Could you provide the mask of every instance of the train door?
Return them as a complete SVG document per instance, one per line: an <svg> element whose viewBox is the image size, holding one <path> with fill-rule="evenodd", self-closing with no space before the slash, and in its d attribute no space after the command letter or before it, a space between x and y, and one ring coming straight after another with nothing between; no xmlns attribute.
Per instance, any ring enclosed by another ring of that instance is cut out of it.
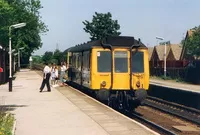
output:
<svg viewBox="0 0 200 135"><path fill-rule="evenodd" d="M91 72L92 70L91 77L92 82L91 87L91 89L95 89L97 90L101 89L105 89L109 90L111 87L111 60L112 62L111 55L111 51L108 49L93 49L92 52L92 65Z"/></svg>
<svg viewBox="0 0 200 135"><path fill-rule="evenodd" d="M144 58L149 54L143 55L148 52L146 52L143 50L135 50L135 48L132 52L131 65L131 73L132 71L131 76L132 74L131 82L132 84L131 85L132 89L136 90L139 89L144 89L145 81L145 79L149 74L148 75L146 71L145 73L145 63L148 64L148 61ZM146 69L147 71L147 68Z"/></svg>
<svg viewBox="0 0 200 135"><path fill-rule="evenodd" d="M113 69L113 89L120 90L129 90L130 88L130 73L129 75L130 71L130 68L129 63L130 63L129 59L130 55L128 50L126 49L115 49L113 52L113 66L114 64Z"/></svg>

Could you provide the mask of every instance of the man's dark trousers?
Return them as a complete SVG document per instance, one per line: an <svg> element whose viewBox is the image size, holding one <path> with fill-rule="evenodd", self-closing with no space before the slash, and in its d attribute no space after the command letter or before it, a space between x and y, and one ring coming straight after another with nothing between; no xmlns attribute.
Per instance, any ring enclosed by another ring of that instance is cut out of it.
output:
<svg viewBox="0 0 200 135"><path fill-rule="evenodd" d="M49 80L50 78L50 73L47 73L46 76L45 80L44 78L42 84L40 88L41 93L44 88L45 84L46 84L47 88L48 91L51 91Z"/></svg>

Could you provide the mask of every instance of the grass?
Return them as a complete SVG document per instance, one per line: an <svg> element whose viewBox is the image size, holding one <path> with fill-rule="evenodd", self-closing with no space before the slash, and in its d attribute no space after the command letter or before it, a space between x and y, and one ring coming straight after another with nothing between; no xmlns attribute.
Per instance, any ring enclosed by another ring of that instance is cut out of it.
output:
<svg viewBox="0 0 200 135"><path fill-rule="evenodd" d="M12 114L8 113L4 113L0 112L0 135L12 135L12 130L14 123L14 116Z"/></svg>
<svg viewBox="0 0 200 135"><path fill-rule="evenodd" d="M149 78L161 80L166 80L179 83L184 83L191 84L187 82L181 78L180 77L176 78L172 78L168 76L164 77L164 75L160 76L152 76Z"/></svg>

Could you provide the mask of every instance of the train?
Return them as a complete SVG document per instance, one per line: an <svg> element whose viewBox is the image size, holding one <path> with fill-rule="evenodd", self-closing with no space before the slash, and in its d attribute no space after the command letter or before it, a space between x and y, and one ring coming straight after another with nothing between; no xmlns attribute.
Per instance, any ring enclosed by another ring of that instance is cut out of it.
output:
<svg viewBox="0 0 200 135"><path fill-rule="evenodd" d="M108 105L118 109L123 109L127 110L134 109L141 105L144 101L147 96L147 92L149 88L149 70L148 49L141 41L140 39L136 40L133 36L109 36L99 40L92 41L78 45L68 48L66 52L67 58L67 62L69 66L68 73L68 82L69 84L78 86L82 89L89 91L99 100L107 103Z"/></svg>

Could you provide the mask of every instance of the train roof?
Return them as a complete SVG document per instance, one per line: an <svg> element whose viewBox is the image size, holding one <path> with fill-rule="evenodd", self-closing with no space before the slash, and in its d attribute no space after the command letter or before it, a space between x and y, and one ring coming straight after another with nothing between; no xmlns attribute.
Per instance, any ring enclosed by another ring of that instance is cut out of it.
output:
<svg viewBox="0 0 200 135"><path fill-rule="evenodd" d="M141 41L139 44L139 41L134 39L134 37L122 36L112 36L105 38L106 39L100 40L99 40L88 42L83 44L77 45L68 49L67 50L71 52L80 52L84 51L89 50L94 47L102 46L103 48L102 44L102 41L103 41L104 44L109 44L113 47L131 47L133 45L138 45L140 47L147 48Z"/></svg>

